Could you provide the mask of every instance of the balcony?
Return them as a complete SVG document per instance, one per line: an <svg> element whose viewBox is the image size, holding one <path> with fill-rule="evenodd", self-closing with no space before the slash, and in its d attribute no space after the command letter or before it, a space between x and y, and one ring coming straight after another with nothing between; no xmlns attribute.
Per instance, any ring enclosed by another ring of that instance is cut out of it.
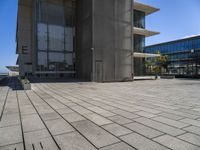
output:
<svg viewBox="0 0 200 150"><path fill-rule="evenodd" d="M160 34L160 32L150 31L145 29L134 27L134 34L141 35L145 35L143 36L148 37Z"/></svg>
<svg viewBox="0 0 200 150"><path fill-rule="evenodd" d="M145 15L149 15L160 10L160 9L154 7L144 4L134 1L134 9L140 11L145 12Z"/></svg>
<svg viewBox="0 0 200 150"><path fill-rule="evenodd" d="M154 54L146 53L142 53L134 52L133 55L134 58L147 58L160 57L160 54Z"/></svg>

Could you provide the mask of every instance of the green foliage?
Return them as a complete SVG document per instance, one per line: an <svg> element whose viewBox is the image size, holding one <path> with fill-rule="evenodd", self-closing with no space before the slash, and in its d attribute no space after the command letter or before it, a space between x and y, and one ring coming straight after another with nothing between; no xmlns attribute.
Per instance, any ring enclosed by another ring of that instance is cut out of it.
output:
<svg viewBox="0 0 200 150"><path fill-rule="evenodd" d="M166 55L161 55L159 51L155 54L160 54L160 56L158 57L147 59L145 63L146 68L148 71L149 72L157 74L162 74L162 69L168 70L169 61L168 60L168 56Z"/></svg>

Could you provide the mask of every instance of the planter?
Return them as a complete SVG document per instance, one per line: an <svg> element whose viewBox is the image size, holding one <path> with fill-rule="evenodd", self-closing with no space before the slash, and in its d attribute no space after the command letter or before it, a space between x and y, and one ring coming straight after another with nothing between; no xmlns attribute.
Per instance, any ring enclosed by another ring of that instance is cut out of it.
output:
<svg viewBox="0 0 200 150"><path fill-rule="evenodd" d="M30 81L29 81L26 79L21 79L21 84L24 90L31 90L31 85Z"/></svg>
<svg viewBox="0 0 200 150"><path fill-rule="evenodd" d="M28 84L24 84L22 85L24 90L31 90L31 84L29 82Z"/></svg>
<svg viewBox="0 0 200 150"><path fill-rule="evenodd" d="M175 76L171 76L167 75L169 76L162 76L159 78L164 79L175 79Z"/></svg>

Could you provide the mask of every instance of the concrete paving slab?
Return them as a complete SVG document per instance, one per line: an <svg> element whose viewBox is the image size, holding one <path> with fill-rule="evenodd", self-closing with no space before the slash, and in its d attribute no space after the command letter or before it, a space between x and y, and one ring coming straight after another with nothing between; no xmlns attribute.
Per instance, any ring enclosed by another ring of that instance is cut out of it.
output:
<svg viewBox="0 0 200 150"><path fill-rule="evenodd" d="M74 113L63 114L62 116L69 122L70 122L70 123L79 121L83 120L87 120L86 119L77 113L74 112Z"/></svg>
<svg viewBox="0 0 200 150"><path fill-rule="evenodd" d="M162 111L160 111L146 107L140 106L136 106L135 108L139 110L144 110L142 111L148 112L152 114L157 114L161 112Z"/></svg>
<svg viewBox="0 0 200 150"><path fill-rule="evenodd" d="M119 83L98 83L82 82L78 83L74 82L70 83L33 83L31 91L16 91L7 86L1 88L0 93L0 112L1 112L8 92L5 108L0 125L0 140L3 144L0 148L14 149L19 144L23 144L22 137L20 120L19 115L21 115L23 132L25 139L26 149L37 150L43 149L54 150L58 149L56 142L64 149L75 149L79 150L98 149L109 149L113 150L134 148L139 149L160 149L167 147L171 149L199 149L200 125L200 117L199 110L200 106L199 95L200 82L196 80L158 80L154 81L129 82ZM20 131L6 128L10 127L14 127L17 125ZM69 121L74 128L72 131L68 129ZM21 113L18 112L18 101L20 107ZM39 114L35 111L34 106L38 110ZM11 85L16 84L13 79ZM124 130L132 130L129 133ZM59 136L59 140L53 141ZM18 136L13 136L14 132ZM121 136L125 139L120 139ZM159 141L158 143L154 139Z"/></svg>
<svg viewBox="0 0 200 150"><path fill-rule="evenodd" d="M154 129L147 126L145 126L141 124L134 122L129 124L123 125L126 127L132 130L133 131L134 131L140 134L146 136L144 137L152 138L165 134L159 131Z"/></svg>
<svg viewBox="0 0 200 150"><path fill-rule="evenodd" d="M18 143L20 144L15 144L6 146L0 147L0 150L24 150L23 143Z"/></svg>
<svg viewBox="0 0 200 150"><path fill-rule="evenodd" d="M121 137L121 139L131 145L137 149L146 150L167 150L169 149L161 145L146 138L136 133L130 133L132 134L126 135Z"/></svg>
<svg viewBox="0 0 200 150"><path fill-rule="evenodd" d="M57 100L53 99L45 99L47 100L43 99L54 109L61 109L66 108L66 106L58 102Z"/></svg>
<svg viewBox="0 0 200 150"><path fill-rule="evenodd" d="M56 135L62 134L70 132L75 131L73 127L63 119L55 119L57 120L53 120L45 121L45 125L46 124L48 129L50 130L51 134L55 136Z"/></svg>
<svg viewBox="0 0 200 150"><path fill-rule="evenodd" d="M20 111L21 115L27 115L36 114L37 113L33 107L32 105L20 105Z"/></svg>
<svg viewBox="0 0 200 150"><path fill-rule="evenodd" d="M189 126L189 124L177 121L163 117L155 117L151 119L159 122L164 123L165 123L165 124L179 128L183 128Z"/></svg>
<svg viewBox="0 0 200 150"><path fill-rule="evenodd" d="M73 113L74 111L69 108L66 107L66 108L56 110L58 113L62 115L63 114Z"/></svg>
<svg viewBox="0 0 200 150"><path fill-rule="evenodd" d="M51 136L47 130L45 129L41 129L43 130L39 130L31 132L24 133L25 143L26 149L29 150L34 150L32 149L39 150L44 150L42 149L51 150L58 150L58 148L55 143L51 137Z"/></svg>
<svg viewBox="0 0 200 150"><path fill-rule="evenodd" d="M192 125L200 127L200 121L187 118L183 119L179 121L182 122Z"/></svg>
<svg viewBox="0 0 200 150"><path fill-rule="evenodd" d="M71 107L71 109L81 114L81 115L93 113L93 112L81 106L75 106Z"/></svg>
<svg viewBox="0 0 200 150"><path fill-rule="evenodd" d="M45 139L41 139L37 141L35 141L31 143L26 143L26 150L35 150L33 149L38 150L59 150L59 149L55 143L52 138L43 138Z"/></svg>
<svg viewBox="0 0 200 150"><path fill-rule="evenodd" d="M114 124L110 124L102 126L103 128L114 135L118 137L123 135L130 134L132 131L120 125L113 123Z"/></svg>
<svg viewBox="0 0 200 150"><path fill-rule="evenodd" d="M8 108L6 105L3 113L6 114L18 114L19 112L18 107L16 106L9 106Z"/></svg>
<svg viewBox="0 0 200 150"><path fill-rule="evenodd" d="M73 123L73 126L82 134L98 148L99 148L112 144L119 142L119 139L118 139L109 133L104 130L93 123L89 121L85 120L83 121L81 121Z"/></svg>
<svg viewBox="0 0 200 150"><path fill-rule="evenodd" d="M47 138L51 136L47 130L45 129L41 129L43 130L39 130L30 132L24 133L25 143L27 144L31 144L37 142L41 139Z"/></svg>
<svg viewBox="0 0 200 150"><path fill-rule="evenodd" d="M125 124L133 122L133 120L128 119L124 117L118 115L114 115L116 116L107 117L114 122L115 122L122 125Z"/></svg>
<svg viewBox="0 0 200 150"><path fill-rule="evenodd" d="M128 119L132 119L140 117L139 116L135 114L119 109L115 109L117 110L112 110L112 112L119 115L124 117Z"/></svg>
<svg viewBox="0 0 200 150"><path fill-rule="evenodd" d="M185 133L187 134L184 134L180 136L178 136L178 138L193 144L199 146L200 148L200 136L190 133Z"/></svg>
<svg viewBox="0 0 200 150"><path fill-rule="evenodd" d="M190 114L196 115L200 117L200 115L199 111L188 109L180 108L176 110L178 110L178 111Z"/></svg>
<svg viewBox="0 0 200 150"><path fill-rule="evenodd" d="M6 127L0 128L0 144L1 148L3 146L12 145L17 143L21 143L22 141L22 136L21 127L19 126L12 126L10 127Z"/></svg>
<svg viewBox="0 0 200 150"><path fill-rule="evenodd" d="M60 119L61 117L58 113L54 112L50 113L48 113L42 114L40 115L43 120L45 121L49 120Z"/></svg>
<svg viewBox="0 0 200 150"><path fill-rule="evenodd" d="M88 107L88 109L92 111L97 113L98 114L105 115L108 116L106 117L113 116L113 113L110 112L99 107L95 106L91 107Z"/></svg>
<svg viewBox="0 0 200 150"><path fill-rule="evenodd" d="M178 139L168 135L164 135L160 137L154 139L154 141L156 141L162 144L163 145L164 145L174 150L199 150L200 148L191 144Z"/></svg>
<svg viewBox="0 0 200 150"><path fill-rule="evenodd" d="M55 139L62 150L97 150L96 148L83 137L77 132L74 132L70 133L64 134L56 136L55 135Z"/></svg>
<svg viewBox="0 0 200 150"><path fill-rule="evenodd" d="M22 116L22 120L23 130L25 132L29 132L37 130L45 129L45 127L42 121L38 115L36 114L32 114L34 115L30 115Z"/></svg>
<svg viewBox="0 0 200 150"><path fill-rule="evenodd" d="M162 112L164 113L157 114L159 115L170 119L177 120L179 120L185 118L174 114L173 114Z"/></svg>
<svg viewBox="0 0 200 150"><path fill-rule="evenodd" d="M3 114L2 120L0 122L0 128L9 126L13 126L20 125L20 119L19 114L5 114L4 116Z"/></svg>
<svg viewBox="0 0 200 150"><path fill-rule="evenodd" d="M117 143L109 146L103 147L105 148L100 148L100 150L136 150L136 149L123 142L119 142L121 143Z"/></svg>
<svg viewBox="0 0 200 150"><path fill-rule="evenodd" d="M155 121L145 118L137 118L139 119L134 119L135 121L142 124L153 128L162 132L166 133L170 135L175 136L185 133L186 132L177 128L175 128L171 126Z"/></svg>
<svg viewBox="0 0 200 150"><path fill-rule="evenodd" d="M39 105L39 103L36 107L37 110L40 114L53 113L54 111L51 107L46 104L44 105Z"/></svg>
<svg viewBox="0 0 200 150"><path fill-rule="evenodd" d="M134 113L140 116L142 116L148 118L156 117L157 115L152 114L148 112L140 111Z"/></svg>
<svg viewBox="0 0 200 150"><path fill-rule="evenodd" d="M88 114L84 115L85 117L96 124L100 126L103 125L113 123L113 122L99 115L92 113L93 114Z"/></svg>
<svg viewBox="0 0 200 150"><path fill-rule="evenodd" d="M189 132L199 135L200 135L200 127L192 126L190 126L188 127L182 129Z"/></svg>

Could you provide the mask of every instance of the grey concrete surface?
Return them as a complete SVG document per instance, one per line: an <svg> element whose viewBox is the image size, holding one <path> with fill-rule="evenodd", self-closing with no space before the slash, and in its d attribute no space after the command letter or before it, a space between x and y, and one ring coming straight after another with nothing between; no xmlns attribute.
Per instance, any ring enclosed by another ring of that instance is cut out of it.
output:
<svg viewBox="0 0 200 150"><path fill-rule="evenodd" d="M168 80L142 81L118 83L90 83L86 82L56 83L32 83L32 90L28 91L18 90L20 89L16 79L11 79L7 86L0 86L0 150L53 150L59 149L64 150L129 150L133 149L144 150L165 150L169 149L178 150L200 150L200 95L199 91L200 87L200 81L196 80Z"/></svg>

